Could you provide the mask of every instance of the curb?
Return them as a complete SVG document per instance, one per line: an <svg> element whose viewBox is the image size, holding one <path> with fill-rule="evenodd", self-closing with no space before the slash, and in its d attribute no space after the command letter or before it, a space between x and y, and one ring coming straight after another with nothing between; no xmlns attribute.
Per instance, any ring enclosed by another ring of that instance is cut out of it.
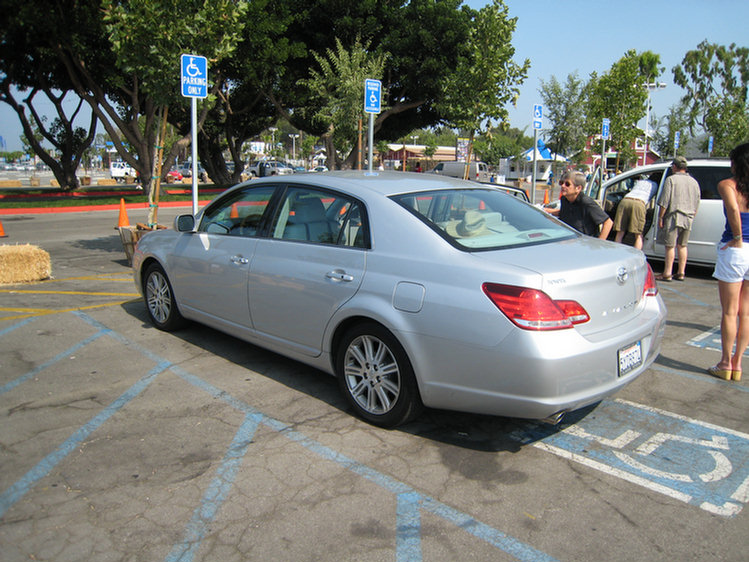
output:
<svg viewBox="0 0 749 562"><path fill-rule="evenodd" d="M115 204L107 205L86 205L66 207L42 207L14 208L0 209L0 216L5 215L38 214L45 214L98 211L119 210L121 205ZM192 201L175 201L171 202L163 202L159 203L159 207L192 207ZM127 209L148 209L149 205L147 203L130 203L125 205ZM205 205L210 200L199 200L199 205Z"/></svg>

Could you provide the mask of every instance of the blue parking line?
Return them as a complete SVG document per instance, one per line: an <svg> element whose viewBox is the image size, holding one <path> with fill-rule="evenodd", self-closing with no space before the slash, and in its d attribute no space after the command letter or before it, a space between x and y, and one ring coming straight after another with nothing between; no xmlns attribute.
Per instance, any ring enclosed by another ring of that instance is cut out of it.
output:
<svg viewBox="0 0 749 562"><path fill-rule="evenodd" d="M105 328L83 340L77 344L58 354L54 357L23 375L11 381L0 387L0 395L1 395L13 389L45 369L74 353L100 337L111 332Z"/></svg>
<svg viewBox="0 0 749 562"><path fill-rule="evenodd" d="M165 558L165 562L191 562L209 528L210 524L229 493L243 459L254 436L259 420L257 415L248 414L236 434L219 468L215 477L208 487L200 504L193 514L191 521L188 523L183 540L174 546L169 555Z"/></svg>
<svg viewBox="0 0 749 562"><path fill-rule="evenodd" d="M358 462L308 437L287 424L267 416L253 407L176 365L168 364L167 368L182 379L245 414L245 423L260 423L302 446L323 459L336 463L343 468L361 476L393 494L402 502L399 532L396 537L396 543L402 545L397 562L421 562L421 526L414 527L414 509L424 509L495 547L524 562L554 562L556 559L456 509L450 507L435 499L421 494L408 485ZM157 362L161 358L143 346L133 342L116 332L110 330L109 335L136 351ZM200 525L207 527L213 520L226 496L222 495L210 502L210 509L200 514ZM190 538L190 548L193 553L199 548L201 541L196 539L197 535L193 535L195 528L189 525L185 535ZM82 311L75 311L76 315L93 326L106 328ZM184 552L184 540L173 546L170 556L180 556L180 552ZM205 496L198 510L202 510L206 501ZM418 536L413 532L417 527L419 531ZM161 359L164 364L169 363Z"/></svg>
<svg viewBox="0 0 749 562"><path fill-rule="evenodd" d="M171 363L164 360L133 385L124 393L108 406L75 432L54 451L48 455L0 495L0 518L41 479L48 475L51 470L69 454L77 448L87 437L124 406L143 391L160 373L169 368Z"/></svg>
<svg viewBox="0 0 749 562"><path fill-rule="evenodd" d="M422 558L421 545L421 498L419 494L409 493L404 493L397 496L396 520L396 562L421 562Z"/></svg>
<svg viewBox="0 0 749 562"><path fill-rule="evenodd" d="M31 317L24 320L13 325L0 330L0 337L1 337L19 328L24 326L30 322L36 319L36 317Z"/></svg>

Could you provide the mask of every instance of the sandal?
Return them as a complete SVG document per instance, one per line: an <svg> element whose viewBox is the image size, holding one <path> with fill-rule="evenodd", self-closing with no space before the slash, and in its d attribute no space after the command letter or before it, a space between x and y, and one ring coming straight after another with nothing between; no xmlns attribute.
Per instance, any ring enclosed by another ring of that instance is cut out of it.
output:
<svg viewBox="0 0 749 562"><path fill-rule="evenodd" d="M672 277L677 281L684 281L685 277L685 274L677 274Z"/></svg>
<svg viewBox="0 0 749 562"><path fill-rule="evenodd" d="M737 382L741 380L742 372L741 370L732 370L732 380Z"/></svg>
<svg viewBox="0 0 749 562"><path fill-rule="evenodd" d="M707 369L708 373L713 376L719 378L723 380L731 380L734 372L730 369L720 369L717 365ZM740 378L740 371L739 376Z"/></svg>
<svg viewBox="0 0 749 562"><path fill-rule="evenodd" d="M671 282L672 280L672 276L666 276L662 274L657 276L656 275L656 280L661 281L667 282Z"/></svg>

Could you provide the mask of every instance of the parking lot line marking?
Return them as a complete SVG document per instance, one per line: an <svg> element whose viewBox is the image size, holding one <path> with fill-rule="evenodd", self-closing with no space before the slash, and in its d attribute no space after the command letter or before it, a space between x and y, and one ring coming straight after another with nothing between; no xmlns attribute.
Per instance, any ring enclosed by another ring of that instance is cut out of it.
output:
<svg viewBox="0 0 749 562"><path fill-rule="evenodd" d="M0 330L0 337L4 336L9 333L15 330L24 326L34 320L34 318L25 318L20 322L14 325L4 328Z"/></svg>
<svg viewBox="0 0 749 562"><path fill-rule="evenodd" d="M80 445L86 438L123 407L142 392L157 376L171 366L171 362L164 361L156 366L126 391L84 425L77 430L54 451L49 454L23 476L0 495L0 518L40 480L49 474L52 469Z"/></svg>
<svg viewBox="0 0 749 562"><path fill-rule="evenodd" d="M689 504L718 515L732 517L741 512L749 494L749 435L741 432L649 406L620 399L603 401L595 410L576 422L561 429L545 428L539 424L516 432L511 436L523 444L529 444L546 451ZM632 429L623 430L622 425Z"/></svg>
<svg viewBox="0 0 749 562"><path fill-rule="evenodd" d="M476 537L522 561L531 562L554 562L556 559L466 514L461 512L415 490L410 486L361 463L310 438L285 423L268 416L244 402L204 380L190 373L178 365L171 364L168 368L174 374L212 396L225 402L247 416L255 416L260 423L302 446L309 451L325 460L331 461L343 468L361 476L393 494L412 494L420 499L422 508ZM166 361L144 346L130 340L116 331L110 330L108 335L127 345L130 349L138 352L155 361ZM94 327L106 328L103 324L82 312L73 313ZM397 562L419 562L419 559L404 559Z"/></svg>
<svg viewBox="0 0 749 562"><path fill-rule="evenodd" d="M422 561L421 540L421 495L408 492L397 495L396 521L396 562L418 562Z"/></svg>
<svg viewBox="0 0 749 562"><path fill-rule="evenodd" d="M21 319L56 314L71 312L75 313L75 312L120 305L140 299L128 299L126 300L113 302L66 309L43 309L39 312L18 315L5 317L0 317L0 321L16 320Z"/></svg>
<svg viewBox="0 0 749 562"><path fill-rule="evenodd" d="M140 293L127 292L129 293L115 292L105 292L83 291L56 291L34 290L0 289L0 293L21 294L31 294L54 295L72 295L95 296L117 296L140 297Z"/></svg>
<svg viewBox="0 0 749 562"><path fill-rule="evenodd" d="M0 386L0 396L15 388L24 382L28 380L43 370L53 365L66 357L76 352L80 349L111 331L105 328L83 340L52 358L10 382Z"/></svg>
<svg viewBox="0 0 749 562"><path fill-rule="evenodd" d="M221 505L228 495L240 467L242 461L255 434L259 420L259 416L252 414L247 414L217 470L216 475L208 487L199 506L195 510L191 519L187 526L183 540L179 543L174 545L169 555L165 558L165 562L191 562L208 530L210 525Z"/></svg>

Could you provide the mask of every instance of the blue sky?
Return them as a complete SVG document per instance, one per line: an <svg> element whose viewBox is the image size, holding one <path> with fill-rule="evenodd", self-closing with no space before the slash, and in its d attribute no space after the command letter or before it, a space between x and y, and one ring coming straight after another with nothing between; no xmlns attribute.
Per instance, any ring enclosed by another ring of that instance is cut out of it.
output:
<svg viewBox="0 0 749 562"><path fill-rule="evenodd" d="M579 77L586 78L595 70L599 75L605 72L630 49L640 52L649 50L661 56L661 65L666 68L659 80L668 84L665 89L654 91L650 97L655 116L665 116L684 94L683 90L673 83L672 68L681 63L685 54L706 39L710 42L725 45L749 46L749 0L505 0L510 16L519 18L513 40L516 62L529 58L531 67L515 108L510 108L510 122L513 127L524 128L531 134L533 104L541 103L539 92L541 80L548 81L553 75L563 83L570 73L577 72ZM468 0L466 4L477 10L487 4L487 0Z"/></svg>
<svg viewBox="0 0 749 562"><path fill-rule="evenodd" d="M538 91L542 80L548 81L553 75L563 82L572 71L585 79L594 71L604 74L629 48L640 52L649 50L661 55L662 64L666 69L660 80L668 84L667 88L652 93L653 112L657 116L664 116L684 93L673 81L672 68L681 62L685 53L695 48L703 40L725 45L749 46L749 1L743 0L505 0L511 16L519 18L513 39L517 62L530 58L531 67L515 108L510 108L510 125L531 131L533 105L541 102ZM5 140L8 150L20 150L20 124L14 112L5 103L0 103L0 134ZM486 0L467 0L466 4L477 9L487 4Z"/></svg>

